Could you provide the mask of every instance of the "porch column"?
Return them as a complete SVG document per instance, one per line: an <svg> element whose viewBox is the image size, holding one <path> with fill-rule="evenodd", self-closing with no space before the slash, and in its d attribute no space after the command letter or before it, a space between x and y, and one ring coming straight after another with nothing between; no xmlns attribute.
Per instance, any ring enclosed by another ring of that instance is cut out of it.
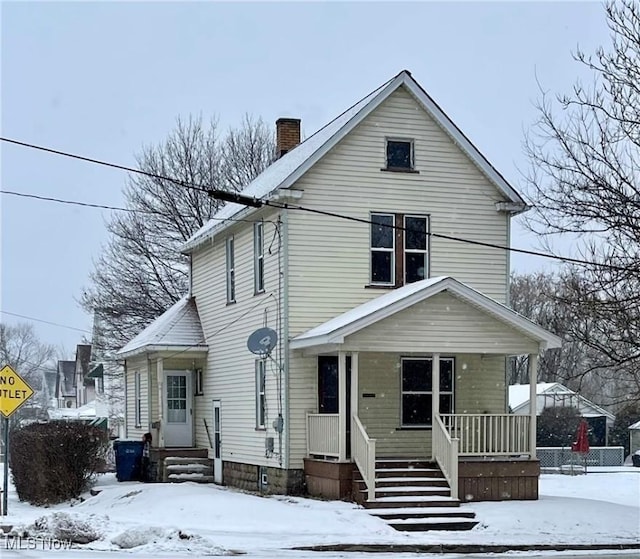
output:
<svg viewBox="0 0 640 559"><path fill-rule="evenodd" d="M157 415L160 426L158 430L158 446L163 449L165 445L164 438L164 419L163 415L164 407L163 403L164 401L163 395L164 387L164 381L163 358L159 357L156 362L156 367L157 369L156 374L158 389L158 406ZM150 390L148 394L152 394Z"/></svg>
<svg viewBox="0 0 640 559"><path fill-rule="evenodd" d="M530 415L529 433L530 453L530 459L536 459L536 442L537 420L537 370L538 354L528 354L528 371L530 391L529 399Z"/></svg>
<svg viewBox="0 0 640 559"><path fill-rule="evenodd" d="M350 455L353 460L354 452L353 446L354 442L353 434L355 429L353 418L359 416L358 403L359 405L359 393L358 360L359 356L358 352L351 352L351 392L350 396L351 406L351 417L346 419L350 425L352 433Z"/></svg>
<svg viewBox="0 0 640 559"><path fill-rule="evenodd" d="M439 415L440 379L440 366L439 361L440 357L440 353L433 353L432 356L432 426L436 424L436 419Z"/></svg>
<svg viewBox="0 0 640 559"><path fill-rule="evenodd" d="M342 351L338 351L338 396L339 448L339 461L346 461L346 404L347 400L346 385L346 353Z"/></svg>

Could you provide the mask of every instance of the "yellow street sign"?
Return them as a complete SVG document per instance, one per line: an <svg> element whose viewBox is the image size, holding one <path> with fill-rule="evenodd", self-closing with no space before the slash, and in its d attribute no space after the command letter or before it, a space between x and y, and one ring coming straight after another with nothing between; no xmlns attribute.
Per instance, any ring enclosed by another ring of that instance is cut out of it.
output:
<svg viewBox="0 0 640 559"><path fill-rule="evenodd" d="M10 416L35 393L33 390L21 376L13 370L10 366L6 365L0 371L0 412L6 417Z"/></svg>

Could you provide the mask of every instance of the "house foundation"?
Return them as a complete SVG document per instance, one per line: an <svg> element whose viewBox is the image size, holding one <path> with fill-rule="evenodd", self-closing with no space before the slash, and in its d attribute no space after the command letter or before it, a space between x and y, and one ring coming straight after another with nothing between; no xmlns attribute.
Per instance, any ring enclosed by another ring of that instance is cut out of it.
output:
<svg viewBox="0 0 640 559"><path fill-rule="evenodd" d="M288 470L259 465L223 461L223 479L225 485L253 492L257 491L264 494L272 494L301 495L305 493L304 471L295 469Z"/></svg>

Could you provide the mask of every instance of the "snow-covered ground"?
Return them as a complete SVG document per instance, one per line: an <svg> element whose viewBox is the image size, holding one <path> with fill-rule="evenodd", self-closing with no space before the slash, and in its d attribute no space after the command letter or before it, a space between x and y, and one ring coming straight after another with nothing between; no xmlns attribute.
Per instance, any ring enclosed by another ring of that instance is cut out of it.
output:
<svg viewBox="0 0 640 559"><path fill-rule="evenodd" d="M42 538L55 537L53 529L75 519L86 521L100 534L98 539L81 547L96 550L126 550L147 555L182 552L198 555L218 555L236 552L258 553L309 545L358 543L377 544L440 544L449 543L472 544L608 544L640 542L640 468L620 467L575 476L543 474L540 480L540 499L536 501L481 503L462 505L475 511L480 524L469 532L445 532L405 533L396 531L354 504L283 496L262 497L212 485L184 484L145 484L134 482L117 483L112 473L101 476L95 488L100 493L78 502L46 508L35 507L19 502L14 491L10 491L8 514L0 523ZM46 522L36 520L47 516Z"/></svg>

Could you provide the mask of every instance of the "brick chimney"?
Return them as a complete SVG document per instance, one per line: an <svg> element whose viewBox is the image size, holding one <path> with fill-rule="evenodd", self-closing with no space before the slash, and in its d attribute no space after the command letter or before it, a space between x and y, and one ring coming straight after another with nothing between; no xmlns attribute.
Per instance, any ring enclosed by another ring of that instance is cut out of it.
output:
<svg viewBox="0 0 640 559"><path fill-rule="evenodd" d="M301 120L292 118L279 118L276 122L276 152L278 159L300 143L300 139L301 135L300 130L300 126Z"/></svg>

